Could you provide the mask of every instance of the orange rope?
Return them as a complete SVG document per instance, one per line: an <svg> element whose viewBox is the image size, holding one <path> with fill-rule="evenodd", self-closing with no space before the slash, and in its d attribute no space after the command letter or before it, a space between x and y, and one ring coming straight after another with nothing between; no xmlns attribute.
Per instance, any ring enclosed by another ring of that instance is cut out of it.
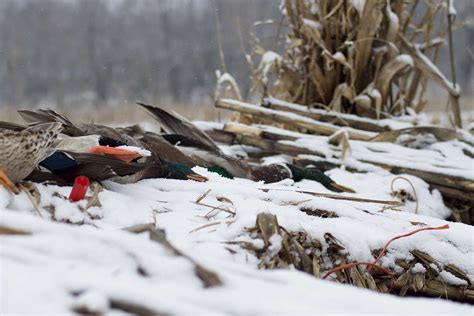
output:
<svg viewBox="0 0 474 316"><path fill-rule="evenodd" d="M382 251L373 263L367 262L356 262L344 264L336 267L327 272L322 278L325 279L330 275L335 272L348 268L355 266L362 265L366 265L369 267L368 271L371 271L372 268L375 267L379 269L389 275L393 278L394 273L388 270L377 264L383 256L387 251L388 246L395 240L410 236L422 231L435 230L440 230L449 229L449 225L447 224L442 226L436 227L429 227L418 229L408 233L401 235L396 236L390 239L385 245Z"/></svg>
<svg viewBox="0 0 474 316"><path fill-rule="evenodd" d="M379 269L385 273L391 276L392 276L395 274L387 269L386 269L379 265L373 264L375 263L365 262L352 262L354 263L349 263L341 265L332 269L325 274L322 278L325 279L330 275L335 272L348 268L355 266L362 265L366 265L370 267L375 267Z"/></svg>
<svg viewBox="0 0 474 316"><path fill-rule="evenodd" d="M386 252L389 245L395 240L410 236L422 231L435 230L440 230L449 229L449 225L447 224L442 226L436 227L427 227L418 229L408 233L402 235L396 236L389 240L385 245L382 251L379 255L374 262L374 264L377 264ZM369 268L370 272L371 268Z"/></svg>

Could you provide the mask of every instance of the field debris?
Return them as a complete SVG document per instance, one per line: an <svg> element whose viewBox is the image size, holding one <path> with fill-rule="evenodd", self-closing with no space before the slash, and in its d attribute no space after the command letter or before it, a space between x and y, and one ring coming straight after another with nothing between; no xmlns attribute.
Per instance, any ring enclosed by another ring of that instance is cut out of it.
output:
<svg viewBox="0 0 474 316"><path fill-rule="evenodd" d="M445 44L443 37L449 35L451 49L452 16L450 12L448 26L434 22L449 9L445 1L418 2L342 1L337 2L285 0L281 4L283 19L289 26L270 49L265 48L256 38L251 56L253 68L253 95L246 100L220 95L215 100L216 108L232 111L237 119L220 125L202 126L213 139L232 148L242 147L248 161L259 164L288 163L307 169L315 169L333 175L342 170L354 194L319 194L294 185L299 193L365 205L362 211L371 204L380 204L378 212L406 210L408 203L413 214L425 213L426 204L422 201L427 191L441 198L440 203L450 211L442 218L470 225L474 225L474 179L473 168L474 138L471 132L461 129L460 94L453 69L451 82L436 66L440 47ZM405 247L398 251L400 258L385 259L388 251L397 251L397 240L430 230L434 231L451 229L449 224L429 225L416 221L410 221L416 230L397 231L381 249L373 248L368 238L366 247L370 248L371 256L361 257L337 237L346 228L344 216L328 207L307 207L305 202L290 201L283 205L302 206L298 210L340 229L337 233L323 230L316 233L286 227L274 213L258 213L255 225L246 230L254 242L242 242L241 246L255 254L259 259L259 267L265 269L294 268L320 278L326 278L386 293L440 297L472 303L474 290L469 272L461 268L464 264L451 257L449 264L442 264L423 248ZM430 106L426 101L427 80L432 80L447 92L452 128L431 125L425 120L423 114ZM390 200L376 200L366 188L381 173L390 177ZM361 177L365 174L365 182L351 183L350 178ZM445 282L455 276L457 281L449 284ZM274 51L279 44L281 53ZM280 189L282 193L293 189ZM450 61L454 63L451 50Z"/></svg>
<svg viewBox="0 0 474 316"><path fill-rule="evenodd" d="M284 154L292 157L294 163L301 161L306 166L327 163L348 168L355 168L346 161L357 162L358 166L370 164L380 167L394 174L408 174L421 178L430 184L430 188L439 190L452 211L456 220L470 224L474 223L474 178L472 172L472 159L474 151L474 138L469 131L460 129L459 88L456 84L454 68L452 68L453 83L436 67L440 47L445 44L444 38L449 34L450 62L453 67L452 44L452 24L455 10L444 1L414 2L341 1L332 3L297 0L284 0L282 4L282 14L289 27L275 42L281 44L282 54L266 49L255 39L252 57L254 66L253 81L255 95L251 102L238 98L230 99L222 95L216 98L216 107L240 114L239 123L229 121L220 129L216 128L208 131L215 140L232 145L240 144L259 148L267 154ZM430 125L423 121L423 113L429 106L426 101L427 80L432 80L448 92L452 115L453 129ZM448 16L448 26L434 21ZM460 211L458 204L467 205L468 210Z"/></svg>
<svg viewBox="0 0 474 316"><path fill-rule="evenodd" d="M374 258L373 262L351 262L350 255L342 243L329 233L325 233L323 240L314 239L305 231L290 231L279 225L277 216L267 213L259 213L257 218L255 226L247 229L252 239L263 239L263 247L255 247L253 243L241 243L242 247L256 254L260 261L259 267L263 269L287 269L292 267L323 279L330 277L337 282L350 284L384 293L393 293L403 296L411 294L439 297L473 303L474 299L474 288L471 278L460 269L452 265L444 265L427 254L415 249L411 250L412 260L396 260L398 268L395 272L380 265L379 263L391 243L400 238L405 238L417 233L428 230L438 230L449 229L448 225L437 227L423 227L409 233L394 237L388 241L382 250L378 249L373 250ZM442 283L445 275L455 276L460 282L456 285ZM335 218L329 214L304 211L310 215L325 218ZM335 221L333 225L338 225Z"/></svg>

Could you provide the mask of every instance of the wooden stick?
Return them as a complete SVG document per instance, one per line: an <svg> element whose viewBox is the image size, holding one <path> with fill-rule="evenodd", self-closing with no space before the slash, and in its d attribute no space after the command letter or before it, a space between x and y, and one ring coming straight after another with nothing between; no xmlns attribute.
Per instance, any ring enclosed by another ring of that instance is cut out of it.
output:
<svg viewBox="0 0 474 316"><path fill-rule="evenodd" d="M377 132L390 131L391 129L375 120L367 118L362 118L355 115L338 113L334 111L328 111L316 109L311 109L301 105L288 103L274 98L266 98L262 104L263 107L275 110L294 113L307 117L309 117L315 120L325 122L329 122L335 125L342 126L346 126L367 131Z"/></svg>
<svg viewBox="0 0 474 316"><path fill-rule="evenodd" d="M285 144L277 141L273 141L267 140L249 135L239 134L234 134L236 138L235 139L237 143L247 145L254 146L267 151L281 154L285 154L289 155L294 156L301 154L315 155L321 157L325 157L325 154L322 152L289 144Z"/></svg>
<svg viewBox="0 0 474 316"><path fill-rule="evenodd" d="M389 200L381 200L362 198L344 196L333 194L322 193L310 191L298 190L275 189L269 188L260 188L259 190L266 192L267 191L277 191L292 192L305 194L309 194L315 196L333 199L339 200L343 200L356 202L367 203L382 204L394 206L401 206L405 203L399 201Z"/></svg>
<svg viewBox="0 0 474 316"><path fill-rule="evenodd" d="M296 114L268 109L248 103L237 101L230 99L220 99L216 101L215 107L230 110L265 118L281 123L296 127L300 129L305 129L314 133L324 135L331 135L340 130L340 127L327 123L319 122L313 119ZM349 136L351 139L367 141L377 134L359 130L355 130L351 128L348 132Z"/></svg>
<svg viewBox="0 0 474 316"><path fill-rule="evenodd" d="M246 134L244 135L259 137L266 140L278 141L281 140L289 140L293 141L298 139L300 137L291 135L268 131L258 127L246 125L241 123L229 122L224 125L224 131L233 133L242 134Z"/></svg>

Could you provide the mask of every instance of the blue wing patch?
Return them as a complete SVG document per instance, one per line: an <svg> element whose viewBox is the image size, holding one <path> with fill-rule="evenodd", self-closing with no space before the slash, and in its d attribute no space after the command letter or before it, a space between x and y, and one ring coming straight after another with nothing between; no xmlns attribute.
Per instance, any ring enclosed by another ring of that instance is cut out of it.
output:
<svg viewBox="0 0 474 316"><path fill-rule="evenodd" d="M75 166L77 166L77 162L71 157L65 153L63 152L58 151L53 154L45 159L39 165L51 171L52 173L59 172L69 169Z"/></svg>

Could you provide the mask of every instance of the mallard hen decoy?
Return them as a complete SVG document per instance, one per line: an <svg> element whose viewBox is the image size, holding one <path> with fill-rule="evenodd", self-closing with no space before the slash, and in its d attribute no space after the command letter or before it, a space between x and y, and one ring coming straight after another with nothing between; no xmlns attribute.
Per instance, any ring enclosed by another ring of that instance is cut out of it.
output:
<svg viewBox="0 0 474 316"><path fill-rule="evenodd" d="M62 128L60 123L46 123L37 125L33 127L18 131L6 129L0 129L0 184L6 187L9 191L17 193L18 191L14 184L24 179L37 167L39 163L51 153L49 150L58 136Z"/></svg>

